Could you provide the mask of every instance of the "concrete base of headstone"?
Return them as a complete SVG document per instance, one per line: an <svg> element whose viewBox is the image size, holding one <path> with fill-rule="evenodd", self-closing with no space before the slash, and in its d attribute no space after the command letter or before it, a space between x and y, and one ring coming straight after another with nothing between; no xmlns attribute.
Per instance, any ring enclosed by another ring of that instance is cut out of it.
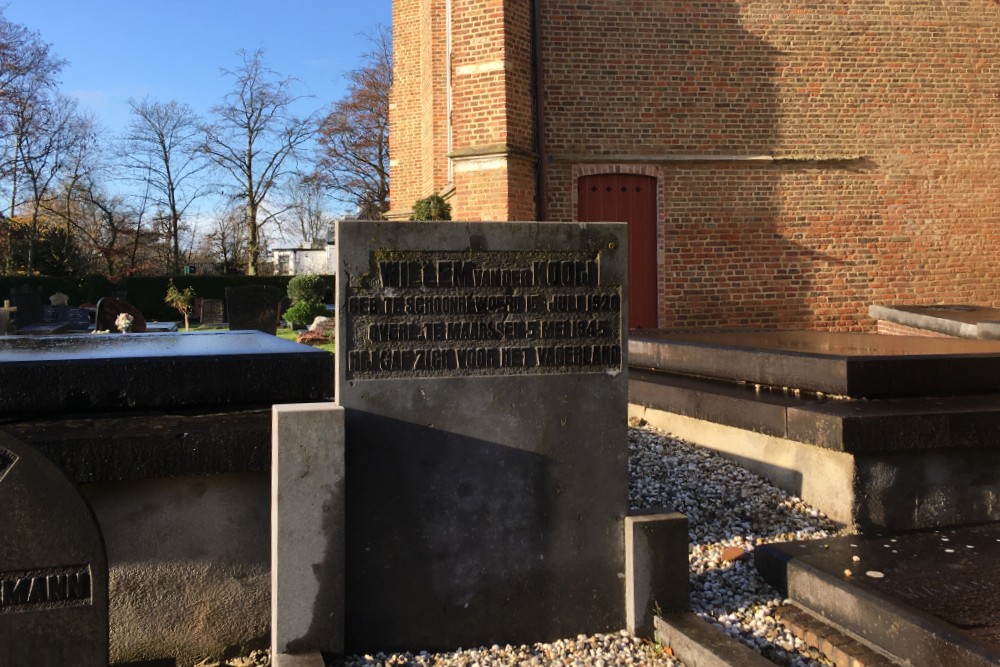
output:
<svg viewBox="0 0 1000 667"><path fill-rule="evenodd" d="M313 652L301 654L283 654L285 653L272 654L272 667L324 667L325 663L320 652Z"/></svg>
<svg viewBox="0 0 1000 667"><path fill-rule="evenodd" d="M244 653L267 646L269 628L268 477L264 472L82 484L80 489L91 505L105 535L109 565L110 615L110 651L112 664L172 659L179 665L191 665L208 656L220 657L225 653Z"/></svg>
<svg viewBox="0 0 1000 667"><path fill-rule="evenodd" d="M655 510L625 517L625 564L626 628L633 635L652 638L654 631L654 616L661 613L685 610L689 607L688 537L688 523L685 516L679 513Z"/></svg>
<svg viewBox="0 0 1000 667"><path fill-rule="evenodd" d="M271 559L271 648L277 667L322 664L308 655L320 650L342 654L344 640L344 410L333 403L275 405L272 410Z"/></svg>

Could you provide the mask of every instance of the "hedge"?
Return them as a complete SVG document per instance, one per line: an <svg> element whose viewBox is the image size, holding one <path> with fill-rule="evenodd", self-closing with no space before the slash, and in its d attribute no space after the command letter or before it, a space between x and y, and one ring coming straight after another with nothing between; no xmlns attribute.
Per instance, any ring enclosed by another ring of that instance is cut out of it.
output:
<svg viewBox="0 0 1000 667"><path fill-rule="evenodd" d="M102 296L110 296L116 292L124 292L126 300L138 309L147 320L171 321L181 319L180 314L164 302L169 280L173 279L175 286L182 291L189 286L193 288L198 298L212 298L225 299L225 287L252 285L270 285L278 288L283 294L287 293L287 285L292 276L224 276L212 275L148 276L124 278L115 284L98 275L80 278L72 277L16 276L0 276L0 301L9 298L10 290L25 285L42 288L42 299L44 304L52 294L58 291L68 294L71 306L86 303L95 304ZM328 301L332 301L334 278L330 276L323 276L329 280Z"/></svg>

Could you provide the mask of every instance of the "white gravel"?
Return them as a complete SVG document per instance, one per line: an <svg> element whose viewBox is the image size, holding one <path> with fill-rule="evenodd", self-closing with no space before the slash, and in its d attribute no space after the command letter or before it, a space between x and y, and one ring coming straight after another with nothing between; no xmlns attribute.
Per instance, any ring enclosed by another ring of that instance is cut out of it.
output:
<svg viewBox="0 0 1000 667"><path fill-rule="evenodd" d="M807 667L832 664L783 629L773 615L782 601L780 595L761 580L752 563L752 549L761 543L806 539L821 539L841 533L839 526L799 499L792 497L733 462L636 422L629 429L631 485L629 499L632 508L665 508L688 516L690 532L689 557L692 611L780 665ZM441 667L485 667L515 665L553 665L607 667L620 665L683 666L654 643L630 637L625 631L613 634L585 636L526 646L493 646L443 653L348 655L346 667L428 666ZM235 667L262 667L270 663L268 652L256 652L253 657L227 663ZM738 547L749 553L743 560L725 560L722 556L727 547Z"/></svg>

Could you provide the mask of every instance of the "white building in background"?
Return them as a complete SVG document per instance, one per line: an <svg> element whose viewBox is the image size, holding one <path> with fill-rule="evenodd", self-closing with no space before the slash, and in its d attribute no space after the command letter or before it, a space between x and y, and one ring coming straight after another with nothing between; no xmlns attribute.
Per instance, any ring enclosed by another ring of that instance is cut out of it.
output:
<svg viewBox="0 0 1000 667"><path fill-rule="evenodd" d="M271 257L277 275L295 275L312 274L335 275L335 247L334 238L331 230L326 239L316 239L311 242L303 242L300 247L290 248L279 248L271 250Z"/></svg>

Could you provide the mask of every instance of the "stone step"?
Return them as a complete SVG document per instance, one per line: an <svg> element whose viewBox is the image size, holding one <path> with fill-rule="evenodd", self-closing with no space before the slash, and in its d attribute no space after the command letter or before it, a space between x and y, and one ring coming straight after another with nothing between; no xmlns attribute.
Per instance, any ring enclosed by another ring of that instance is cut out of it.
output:
<svg viewBox="0 0 1000 667"><path fill-rule="evenodd" d="M755 563L763 577L796 604L906 664L981 667L1000 664L1000 522L946 530L925 531L893 536L850 536L821 540L762 545L755 550Z"/></svg>

